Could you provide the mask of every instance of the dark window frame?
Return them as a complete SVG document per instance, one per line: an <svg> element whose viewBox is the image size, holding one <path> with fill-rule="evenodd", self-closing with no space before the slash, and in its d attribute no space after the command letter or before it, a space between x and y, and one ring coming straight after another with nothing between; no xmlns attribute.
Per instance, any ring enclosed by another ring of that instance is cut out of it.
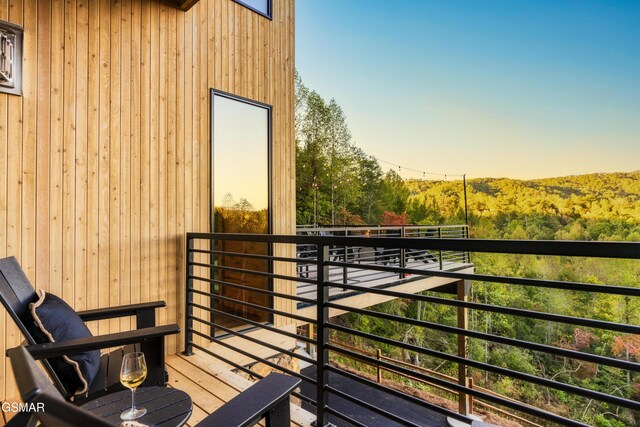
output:
<svg viewBox="0 0 640 427"><path fill-rule="evenodd" d="M267 156L268 166L267 170L268 190L267 235L273 234L273 124L273 107L271 105L237 95L212 88L210 90L210 126L209 145L210 149L209 158L209 176L210 194L209 213L210 219L209 224L211 232L215 233L214 180L214 100L216 96L243 103L266 110L267 114ZM268 290L274 292L273 278L269 277ZM274 272L273 265L273 261L269 260L267 269L270 274ZM274 325L274 314L270 312L267 324ZM269 308L274 309L274 296L269 296ZM273 257L273 244L269 244L268 249L268 255ZM211 337L216 336L215 327L211 325ZM215 294L215 284L211 282L210 292ZM214 266L214 259L215 255L211 254L210 264ZM212 267L210 273L212 278L216 276L214 274L216 269ZM210 241L211 249L215 249L215 241ZM256 327L248 327L242 331L252 330ZM214 298L211 298L211 304L213 309ZM221 336L229 335L225 333Z"/></svg>
<svg viewBox="0 0 640 427"><path fill-rule="evenodd" d="M273 0L267 0L267 11L266 13L253 7L246 3L242 0L233 0L234 2L239 4L256 13L270 20L273 20Z"/></svg>

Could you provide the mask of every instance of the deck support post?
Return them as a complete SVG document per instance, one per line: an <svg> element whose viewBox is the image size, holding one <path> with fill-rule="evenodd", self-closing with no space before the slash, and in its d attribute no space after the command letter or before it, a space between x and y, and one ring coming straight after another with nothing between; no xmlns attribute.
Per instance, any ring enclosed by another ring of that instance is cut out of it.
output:
<svg viewBox="0 0 640 427"><path fill-rule="evenodd" d="M458 398L459 404L459 413L466 416L470 415L471 405L471 395L460 391ZM457 299L460 301L468 301L468 297L470 286L470 281L464 280L457 281ZM465 307L457 307L457 324L458 328L468 330L468 309ZM458 380L459 384L467 388L469 387L468 368L466 364L459 363L458 366ZM458 356L466 359L468 356L468 337L464 335L458 334Z"/></svg>
<svg viewBox="0 0 640 427"><path fill-rule="evenodd" d="M382 369L379 363L378 363L377 368L377 381L380 385L382 383L383 379L382 373ZM382 352L380 348L377 348L377 353L376 351L377 359L379 361L383 360L382 359Z"/></svg>

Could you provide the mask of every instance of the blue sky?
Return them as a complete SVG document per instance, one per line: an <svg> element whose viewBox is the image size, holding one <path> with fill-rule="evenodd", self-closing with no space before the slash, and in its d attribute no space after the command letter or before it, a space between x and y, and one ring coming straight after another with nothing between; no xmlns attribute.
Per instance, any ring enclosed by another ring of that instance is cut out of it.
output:
<svg viewBox="0 0 640 427"><path fill-rule="evenodd" d="M485 176L527 178L640 169L640 1L547 1L447 0L431 1L299 0L296 4L296 66L305 84L327 98L335 98L344 110L356 144L370 154L405 167L447 174L465 173L472 178ZM420 176L403 170L403 177Z"/></svg>

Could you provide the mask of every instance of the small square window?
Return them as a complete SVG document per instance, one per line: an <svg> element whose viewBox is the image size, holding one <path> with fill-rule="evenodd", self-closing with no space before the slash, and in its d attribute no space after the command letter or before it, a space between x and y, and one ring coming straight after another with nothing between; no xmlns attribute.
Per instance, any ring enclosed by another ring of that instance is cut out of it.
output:
<svg viewBox="0 0 640 427"><path fill-rule="evenodd" d="M8 93L21 96L22 94L22 48L23 32L22 27L4 21L0 21L0 92Z"/></svg>
<svg viewBox="0 0 640 427"><path fill-rule="evenodd" d="M266 17L272 20L272 0L233 0L237 3L241 4L257 13Z"/></svg>

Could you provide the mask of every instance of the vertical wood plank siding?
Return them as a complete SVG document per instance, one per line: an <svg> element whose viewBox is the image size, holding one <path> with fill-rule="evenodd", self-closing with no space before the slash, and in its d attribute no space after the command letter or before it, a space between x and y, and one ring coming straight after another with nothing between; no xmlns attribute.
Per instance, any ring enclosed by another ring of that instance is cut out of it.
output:
<svg viewBox="0 0 640 427"><path fill-rule="evenodd" d="M161 323L177 322L183 327L184 279L184 234L188 231L209 231L209 179L210 155L209 88L214 88L273 105L273 232L287 234L294 233L295 221L293 106L294 35L294 0L273 0L273 21L261 17L232 0L202 0L186 13L154 0L0 0L0 18L24 26L24 97L0 94L0 257L15 255L36 287L59 295L78 310L166 298L168 306L159 313ZM0 314L0 354L21 342L21 336L2 308ZM7 360L0 356L0 400L18 395ZM132 322L113 320L90 325L93 332L102 334L132 327ZM167 344L167 353L182 351L182 339L173 337ZM276 309L292 312L296 309L290 301L275 300ZM277 291L294 294L294 284L277 282ZM292 247L278 247L275 254L294 256ZM276 265L276 272L292 273L292 266ZM287 319L275 319L279 325Z"/></svg>

